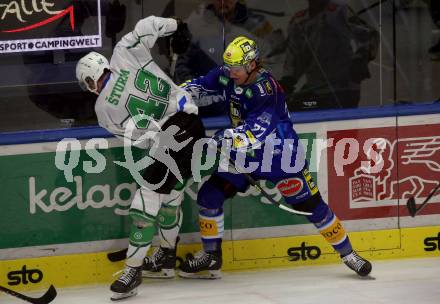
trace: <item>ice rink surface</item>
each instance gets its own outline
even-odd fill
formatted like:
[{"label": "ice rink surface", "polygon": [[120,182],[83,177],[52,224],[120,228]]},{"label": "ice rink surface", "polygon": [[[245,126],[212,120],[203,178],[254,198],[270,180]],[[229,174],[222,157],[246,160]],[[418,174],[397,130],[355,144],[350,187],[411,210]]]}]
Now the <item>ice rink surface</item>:
[{"label": "ice rink surface", "polygon": [[[145,304],[149,303],[160,304],[183,304],[187,303],[196,304],[248,304],[284,303],[295,304],[333,304],[367,304],[384,303],[409,304],[440,303],[440,256],[439,258],[378,261],[373,262],[372,278],[361,279],[344,265],[338,264],[323,266],[317,266],[233,272],[224,272],[221,280],[191,280],[178,278],[157,280],[149,279],[144,279],[143,284],[139,287],[137,296],[116,302],[110,300],[111,293],[108,286],[101,285],[97,286],[80,288],[58,288],[58,297],[51,303],[68,304],[85,304],[116,303]],[[1,293],[0,298],[0,304],[13,303],[26,303]],[[32,293],[26,292],[27,296],[38,297],[42,293]]]}]

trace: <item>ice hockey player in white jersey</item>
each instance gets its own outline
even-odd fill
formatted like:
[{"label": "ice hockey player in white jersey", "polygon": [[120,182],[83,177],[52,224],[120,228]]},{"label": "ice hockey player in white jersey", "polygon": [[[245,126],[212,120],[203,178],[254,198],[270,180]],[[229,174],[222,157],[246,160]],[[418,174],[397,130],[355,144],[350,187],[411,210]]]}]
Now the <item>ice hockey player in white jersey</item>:
[{"label": "ice hockey player in white jersey", "polygon": [[[154,162],[145,168],[142,174],[143,180],[132,201],[129,214],[132,220],[125,268],[121,276],[109,287],[113,292],[112,300],[117,300],[137,294],[137,287],[141,284],[143,271],[148,274],[148,270],[156,271],[161,269],[151,269],[148,258],[144,260],[157,226],[162,236],[160,248],[163,257],[167,257],[164,276],[174,277],[176,236],[182,221],[181,203],[186,180],[191,176],[191,161],[193,144],[205,135],[205,130],[201,121],[197,114],[199,110],[188,93],[176,85],[172,81],[153,60],[150,51],[159,37],[167,37],[174,53],[182,53],[189,43],[186,24],[174,19],[151,16],[139,21],[132,32],[125,35],[116,45],[110,62],[101,54],[92,52],[80,59],[76,68],[76,76],[81,86],[98,95],[95,108],[99,124],[118,137],[135,141],[152,134],[145,142],[154,146],[148,152]],[[160,151],[177,165],[177,173],[173,171],[169,163],[159,156]],[[164,133],[172,136],[171,141],[163,142],[161,137]],[[147,143],[144,148],[150,148]]]}]

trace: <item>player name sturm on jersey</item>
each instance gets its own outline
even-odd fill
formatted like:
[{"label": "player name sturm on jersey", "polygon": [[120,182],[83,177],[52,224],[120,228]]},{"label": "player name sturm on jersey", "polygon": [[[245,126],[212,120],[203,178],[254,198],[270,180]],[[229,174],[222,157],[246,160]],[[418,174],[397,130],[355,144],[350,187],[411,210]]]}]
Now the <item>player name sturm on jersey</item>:
[{"label": "player name sturm on jersey", "polygon": [[114,86],[112,89],[110,96],[106,97],[106,100],[110,103],[116,105],[119,103],[119,99],[121,96],[127,83],[129,74],[130,72],[126,70],[121,69],[120,74],[118,77]]}]

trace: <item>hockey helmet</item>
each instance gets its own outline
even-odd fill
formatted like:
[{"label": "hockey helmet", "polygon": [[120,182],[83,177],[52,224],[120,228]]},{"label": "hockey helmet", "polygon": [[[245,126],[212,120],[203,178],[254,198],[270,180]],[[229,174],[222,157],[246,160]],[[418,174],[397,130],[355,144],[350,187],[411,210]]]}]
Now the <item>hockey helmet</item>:
[{"label": "hockey helmet", "polygon": [[247,70],[250,63],[255,60],[255,61],[259,62],[259,50],[257,46],[256,42],[244,36],[239,36],[232,41],[227,47],[223,55],[223,59],[225,67],[240,67],[244,66]]},{"label": "hockey helmet", "polygon": [[88,90],[94,93],[100,95],[97,91],[97,83],[99,79],[102,75],[106,69],[111,69],[108,60],[102,55],[96,52],[92,51],[83,57],[79,60],[76,66],[76,76],[78,80],[79,84],[83,90]]}]

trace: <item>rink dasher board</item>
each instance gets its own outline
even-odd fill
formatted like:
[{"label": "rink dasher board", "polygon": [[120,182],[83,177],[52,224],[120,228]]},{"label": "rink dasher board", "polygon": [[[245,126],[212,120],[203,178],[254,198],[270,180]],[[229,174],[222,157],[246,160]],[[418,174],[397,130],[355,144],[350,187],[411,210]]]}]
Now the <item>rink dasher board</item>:
[{"label": "rink dasher board", "polygon": [[[337,212],[348,231],[356,231],[350,233],[354,246],[366,256],[370,256],[374,259],[419,256],[438,256],[438,227],[415,228],[419,226],[433,225],[439,221],[439,198],[434,196],[425,213],[413,219],[405,215],[404,199],[394,199],[378,202],[383,205],[375,206],[377,200],[362,201],[362,198],[351,201],[345,196],[337,197],[332,196],[332,189],[339,189],[329,186],[332,164],[328,157],[334,151],[330,150],[321,155],[319,166],[314,169],[322,195]],[[284,228],[281,224],[275,227],[251,227],[243,229],[233,229],[231,238],[225,242],[224,250],[225,256],[225,270],[257,268],[278,266],[311,265],[338,262],[339,258],[331,250],[319,235],[292,237],[286,237],[287,232],[277,236],[273,233]],[[8,274],[22,270],[24,265],[28,269],[39,269],[44,276],[40,282],[12,286],[17,289],[36,289],[49,286],[52,282],[59,282],[60,286],[70,286],[112,281],[111,274],[122,267],[122,263],[110,264],[105,259],[106,250],[101,248],[101,253],[70,254],[66,252],[59,256],[32,258],[17,258],[12,254],[9,261],[4,255],[0,264],[0,285],[8,286]],[[436,141],[439,134],[440,115],[420,115],[401,117],[378,118],[319,123],[310,123],[294,125],[299,133],[315,133],[315,138],[328,139],[329,131],[335,134],[354,131],[358,131],[367,133],[374,129],[373,136],[382,136],[377,131],[385,131],[396,136],[404,135],[410,133],[406,138],[426,137],[426,131],[430,132],[428,139]],[[25,156],[49,153],[54,153],[57,142],[6,146],[0,146],[0,159],[5,156]],[[287,253],[292,247],[306,252],[310,246],[312,259],[302,252],[299,260],[293,262]],[[260,209],[267,210],[266,206],[249,202],[251,215],[268,215]],[[370,220],[375,221],[384,220],[392,225],[370,227],[355,224]],[[184,243],[179,250],[179,255],[198,249],[200,245]],[[86,243],[95,241],[90,239],[70,239],[66,244],[73,246],[77,243]],[[40,243],[46,247],[62,247],[64,242]],[[18,213],[15,223],[21,226],[28,221]],[[27,195],[21,195],[21,200],[13,201],[16,206],[26,201]],[[110,148],[121,146],[116,140],[110,138]],[[42,229],[39,233],[50,236],[54,231]],[[417,233],[412,238],[413,246],[409,246],[412,234],[411,229],[416,229]],[[27,230],[29,239],[39,239],[31,234],[32,230]],[[37,192],[44,188],[36,179]],[[259,231],[266,233],[263,240],[258,237]],[[419,229],[433,229],[419,235]],[[3,232],[14,231],[18,231],[8,226]],[[19,245],[14,247],[19,251],[26,248]],[[296,227],[300,228],[305,222],[297,222]],[[317,250],[313,247],[319,247],[320,255],[316,258]],[[312,157],[317,158],[317,151],[313,150]],[[15,183],[17,179],[5,180],[6,182]],[[39,173],[44,174],[45,163]],[[398,227],[416,227],[399,230]],[[7,191],[12,188],[3,183]],[[50,217],[41,221],[49,223]],[[87,140],[80,140],[83,147]],[[3,208],[2,216],[8,216]],[[295,229],[288,233],[295,235]],[[112,243],[110,239],[100,239]],[[119,238],[126,237],[123,232]],[[344,183],[345,190],[350,188]],[[435,153],[435,159],[438,163],[438,157]],[[197,232],[188,232],[195,236]],[[245,239],[253,234],[252,239]],[[293,254],[298,250],[290,250]],[[97,211],[102,213],[105,208]],[[18,236],[17,240],[24,239]]]},{"label": "rink dasher board", "polygon": [[[235,241],[225,241],[223,245],[223,270],[227,271],[279,267],[314,266],[327,264],[340,263],[340,258],[329,246],[320,235],[312,235],[308,236],[301,236]],[[77,254],[36,258],[0,261],[0,272],[4,274],[21,268],[25,265],[27,270],[38,270],[43,274],[41,282],[30,284],[22,284],[13,286],[14,290],[45,290],[52,284],[58,287],[65,287],[108,283],[114,280],[113,274],[124,266],[124,261],[113,263],[107,259],[107,252],[99,252],[97,253]],[[357,232],[350,233],[349,235],[354,247],[365,257],[372,260],[408,258],[415,257],[440,257],[440,226],[423,227]],[[181,244],[178,250],[178,256],[183,257],[189,252],[193,253],[200,249],[200,244]],[[0,285],[8,287],[7,275],[2,275],[0,279]],[[395,248],[383,250],[377,248],[388,247],[389,243],[395,244]],[[292,255],[293,251],[299,255]],[[274,257],[266,257],[270,255]]]}]

